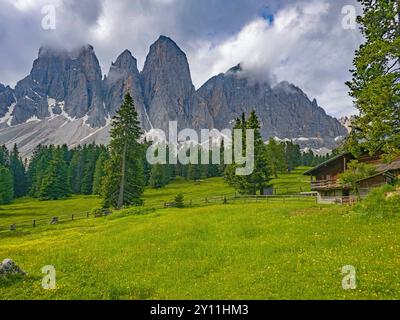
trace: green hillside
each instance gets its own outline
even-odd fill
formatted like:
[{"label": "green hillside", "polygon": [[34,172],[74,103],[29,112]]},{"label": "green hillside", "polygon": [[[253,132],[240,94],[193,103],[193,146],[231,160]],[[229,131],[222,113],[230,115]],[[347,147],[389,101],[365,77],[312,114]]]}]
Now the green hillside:
[{"label": "green hillside", "polygon": [[[0,259],[11,258],[28,273],[27,277],[0,278],[0,299],[255,299],[315,299],[400,298],[399,269],[400,223],[398,219],[381,219],[350,214],[347,207],[319,207],[313,199],[286,201],[260,201],[229,200],[228,204],[204,202],[204,197],[234,193],[221,179],[212,179],[198,183],[178,181],[161,190],[147,190],[145,197],[147,207],[160,207],[146,212],[141,209],[124,209],[107,217],[84,219],[34,228],[25,228],[13,232],[7,231],[0,234]],[[33,218],[38,213],[69,212],[89,209],[99,205],[99,199],[91,197],[77,197],[65,201],[51,202],[39,202],[26,199],[1,208],[0,219],[10,223],[13,211],[20,219]],[[41,288],[42,277],[41,268],[46,265],[54,265],[57,272],[57,289],[52,292]],[[357,290],[343,291],[341,268],[346,265],[355,265],[357,272]],[[178,209],[174,208],[162,209],[162,201],[171,201],[178,192],[184,192],[186,201],[192,200],[193,208]],[[47,205],[52,209],[40,211]]]}]

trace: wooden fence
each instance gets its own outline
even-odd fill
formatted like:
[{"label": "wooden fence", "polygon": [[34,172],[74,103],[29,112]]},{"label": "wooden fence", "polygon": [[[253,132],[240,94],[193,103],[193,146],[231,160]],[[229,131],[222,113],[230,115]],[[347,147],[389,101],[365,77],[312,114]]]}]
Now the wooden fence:
[{"label": "wooden fence", "polygon": [[[316,197],[311,194],[281,195],[272,195],[268,196],[260,195],[252,195],[228,194],[227,195],[215,196],[185,200],[185,207],[203,206],[207,205],[239,203],[252,203],[256,202],[273,203],[288,203],[296,201],[301,201],[316,202]],[[0,232],[9,231],[14,231],[27,228],[35,228],[41,226],[51,225],[85,219],[94,218],[100,218],[104,215],[85,212],[86,213],[63,215],[54,215],[31,220],[21,221],[12,224],[0,225]],[[159,205],[148,207],[139,207],[135,214],[143,214],[159,209],[175,207],[175,203],[173,202],[161,201]]]}]

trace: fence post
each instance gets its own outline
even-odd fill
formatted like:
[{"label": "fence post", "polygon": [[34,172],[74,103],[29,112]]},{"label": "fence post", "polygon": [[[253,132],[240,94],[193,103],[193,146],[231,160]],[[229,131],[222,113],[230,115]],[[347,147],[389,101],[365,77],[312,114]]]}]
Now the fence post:
[{"label": "fence post", "polygon": [[36,227],[36,220],[33,220],[33,227]]}]

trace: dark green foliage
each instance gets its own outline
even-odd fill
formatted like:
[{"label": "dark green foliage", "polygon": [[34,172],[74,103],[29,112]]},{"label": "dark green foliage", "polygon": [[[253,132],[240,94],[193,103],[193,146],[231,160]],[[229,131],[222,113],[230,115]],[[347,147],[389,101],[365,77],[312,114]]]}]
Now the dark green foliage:
[{"label": "dark green foliage", "polygon": [[381,152],[391,159],[400,154],[400,42],[400,0],[359,0],[363,6],[363,15],[357,19],[361,26],[361,31],[366,41],[357,51],[354,61],[353,80],[347,83],[350,89],[350,93],[360,114],[352,124],[353,131],[348,140],[347,147],[356,155],[365,150],[372,154]]},{"label": "dark green foliage", "polygon": [[2,205],[11,203],[12,200],[14,196],[14,187],[13,176],[10,170],[3,165],[0,164],[0,204]]},{"label": "dark green foliage", "polygon": [[14,145],[13,151],[11,152],[10,159],[10,165],[9,165],[12,175],[13,173],[14,187],[14,196],[17,197],[21,197],[26,195],[27,193],[27,181],[25,169],[23,161],[20,156],[18,150],[17,145]]},{"label": "dark green foliage", "polygon": [[178,208],[183,208],[185,207],[184,202],[184,195],[181,193],[180,193],[175,197],[174,201],[174,205]]},{"label": "dark green foliage", "polygon": [[302,158],[300,147],[292,142],[284,142],[283,145],[285,158],[286,168],[288,172],[290,172],[302,164],[301,158]]},{"label": "dark green foliage", "polygon": [[141,132],[138,117],[132,97],[128,94],[126,94],[124,102],[120,108],[112,123],[110,149],[110,160],[107,161],[106,168],[106,174],[103,181],[102,193],[105,207],[113,207],[120,208],[126,205],[137,205],[142,203],[141,196],[144,190],[144,183],[145,181],[143,169],[143,149],[138,142]]},{"label": "dark green foliage", "polygon": [[149,181],[149,185],[153,188],[158,189],[164,187],[168,182],[167,174],[168,166],[164,165],[157,164],[152,167]]},{"label": "dark green foliage", "polygon": [[275,139],[271,138],[270,139],[266,147],[266,158],[271,174],[275,176],[275,178],[278,178],[278,174],[286,171],[287,165],[285,157],[285,152],[284,145],[278,142]]},{"label": "dark green foliage", "polygon": [[365,215],[382,218],[383,217],[398,217],[400,213],[400,186],[384,185],[384,186],[371,190],[365,199],[359,203],[354,207],[354,210],[359,213]]},{"label": "dark green foliage", "polygon": [[93,194],[100,195],[101,193],[101,187],[103,179],[105,175],[105,164],[109,157],[107,150],[103,150],[100,154],[96,162],[94,174],[93,179]]},{"label": "dark green foliage", "polygon": [[43,200],[54,200],[66,198],[70,195],[70,190],[68,178],[68,167],[63,157],[62,150],[59,148],[53,151],[53,157],[49,164],[49,165],[45,172],[39,194],[39,198]]},{"label": "dark green foliage", "polygon": [[40,145],[35,148],[33,155],[29,164],[27,175],[28,179],[29,190],[29,194],[33,197],[40,197],[40,191],[42,184],[44,176],[52,159],[53,155],[54,146],[48,146],[50,147]]},{"label": "dark green foliage", "polygon": [[8,166],[9,164],[9,152],[7,148],[3,145],[4,146],[0,146],[0,165],[4,166]]},{"label": "dark green foliage", "polygon": [[71,185],[71,189],[74,194],[77,194],[81,193],[83,174],[84,176],[85,156],[85,150],[80,146],[73,150],[72,153],[72,157],[69,168],[69,177]]},{"label": "dark green foliage", "polygon": [[81,189],[81,193],[84,194],[88,195],[93,193],[93,185],[94,175],[96,164],[96,162],[99,156],[99,152],[97,147],[93,144],[92,145],[86,146],[85,147],[83,153],[84,160],[83,171],[83,175]]},{"label": "dark green foliage", "polygon": [[236,174],[237,164],[227,166],[225,173],[225,178],[228,183],[241,193],[246,194],[255,194],[259,191],[261,194],[264,188],[269,185],[270,177],[270,170],[267,163],[266,152],[266,148],[260,133],[260,125],[257,116],[253,110],[247,122],[243,114],[242,119],[243,120],[237,119],[234,129],[242,129],[243,145],[243,151],[246,150],[246,142],[245,137],[246,129],[254,129],[254,170],[250,175],[244,176],[240,176]]}]

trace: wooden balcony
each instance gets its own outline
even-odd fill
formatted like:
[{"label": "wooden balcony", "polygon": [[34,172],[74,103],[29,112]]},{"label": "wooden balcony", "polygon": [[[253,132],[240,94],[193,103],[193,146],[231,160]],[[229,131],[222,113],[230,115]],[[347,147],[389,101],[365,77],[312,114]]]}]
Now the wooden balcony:
[{"label": "wooden balcony", "polygon": [[311,189],[312,191],[319,190],[323,190],[342,189],[343,187],[343,185],[337,180],[317,180],[319,181],[315,181],[311,182]]}]

